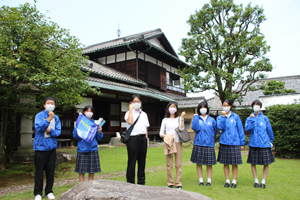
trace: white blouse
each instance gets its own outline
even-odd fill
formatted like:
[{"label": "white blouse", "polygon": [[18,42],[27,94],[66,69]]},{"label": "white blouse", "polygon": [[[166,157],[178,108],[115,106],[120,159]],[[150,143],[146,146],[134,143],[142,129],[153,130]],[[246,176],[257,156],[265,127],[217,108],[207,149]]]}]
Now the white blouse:
[{"label": "white blouse", "polygon": [[[169,118],[165,118],[163,119],[161,124],[160,133],[159,133],[161,137],[164,133],[165,134],[164,132],[166,131],[166,135],[171,134],[173,134],[175,138],[174,139],[175,142],[179,142],[179,137],[175,130],[175,129],[179,127],[179,123],[177,122],[179,122],[178,117],[173,119]],[[183,128],[184,129],[179,129],[181,130],[185,129]]]}]

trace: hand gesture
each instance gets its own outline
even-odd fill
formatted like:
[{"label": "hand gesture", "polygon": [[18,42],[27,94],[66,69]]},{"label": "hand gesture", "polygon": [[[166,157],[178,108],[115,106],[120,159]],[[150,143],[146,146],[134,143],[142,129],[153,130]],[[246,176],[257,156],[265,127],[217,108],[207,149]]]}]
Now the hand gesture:
[{"label": "hand gesture", "polygon": [[184,110],[181,114],[181,118],[183,118],[186,114]]},{"label": "hand gesture", "polygon": [[253,113],[249,116],[251,117],[255,117],[255,115]]},{"label": "hand gesture", "polygon": [[129,104],[129,110],[133,110],[134,109],[134,105],[133,104]]},{"label": "hand gesture", "polygon": [[48,113],[49,115],[48,119],[47,119],[49,123],[54,117],[54,113],[52,111]]},{"label": "hand gesture", "polygon": [[241,151],[244,151],[244,146],[242,146],[240,147]]},{"label": "hand gesture", "polygon": [[45,132],[49,133],[51,131],[49,127],[48,127]]},{"label": "hand gesture", "polygon": [[102,127],[100,126],[98,126],[98,132],[101,133],[102,131]]},{"label": "hand gesture", "polygon": [[223,111],[221,113],[224,118],[226,114],[226,113],[227,112]]}]

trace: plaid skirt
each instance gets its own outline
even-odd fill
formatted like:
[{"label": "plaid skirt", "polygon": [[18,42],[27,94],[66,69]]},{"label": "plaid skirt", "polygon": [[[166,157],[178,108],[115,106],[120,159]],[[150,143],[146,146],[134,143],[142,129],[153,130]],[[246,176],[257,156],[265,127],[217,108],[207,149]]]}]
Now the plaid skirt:
[{"label": "plaid skirt", "polygon": [[216,159],[214,147],[200,146],[194,145],[191,157],[191,162],[196,163],[194,164],[209,165],[215,165],[216,163]]},{"label": "plaid skirt", "polygon": [[221,163],[222,164],[233,165],[237,165],[242,164],[242,160],[240,146],[225,145],[221,144],[220,145],[217,161]]},{"label": "plaid skirt", "polygon": [[274,156],[273,156],[271,148],[261,148],[249,147],[249,151],[248,156],[247,163],[257,165],[268,165],[274,162],[275,162]]},{"label": "plaid skirt", "polygon": [[77,152],[77,156],[76,163],[75,172],[80,173],[96,173],[101,172],[100,163],[99,157],[98,150],[95,151],[87,153],[81,153]]}]

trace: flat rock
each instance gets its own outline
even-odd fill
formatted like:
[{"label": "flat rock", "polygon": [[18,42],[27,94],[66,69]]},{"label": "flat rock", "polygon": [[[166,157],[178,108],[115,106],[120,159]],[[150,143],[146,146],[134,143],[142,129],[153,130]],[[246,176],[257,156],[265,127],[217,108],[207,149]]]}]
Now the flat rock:
[{"label": "flat rock", "polygon": [[166,199],[179,200],[209,200],[211,199],[199,193],[191,192],[183,190],[173,188],[138,185],[117,181],[100,179],[100,180],[87,181],[76,184],[73,188],[62,194],[59,200],[96,200],[111,199],[124,200],[128,199],[135,200],[157,199],[166,200]]}]

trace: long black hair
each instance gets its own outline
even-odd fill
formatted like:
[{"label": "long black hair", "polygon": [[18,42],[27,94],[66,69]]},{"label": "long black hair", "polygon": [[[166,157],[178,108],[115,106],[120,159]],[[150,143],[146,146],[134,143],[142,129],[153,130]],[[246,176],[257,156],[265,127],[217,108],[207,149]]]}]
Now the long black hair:
[{"label": "long black hair", "polygon": [[165,118],[170,118],[169,106],[170,107],[173,103],[175,105],[177,110],[175,114],[175,118],[178,117],[178,106],[176,102],[169,102],[167,106],[166,107],[165,114]]}]

